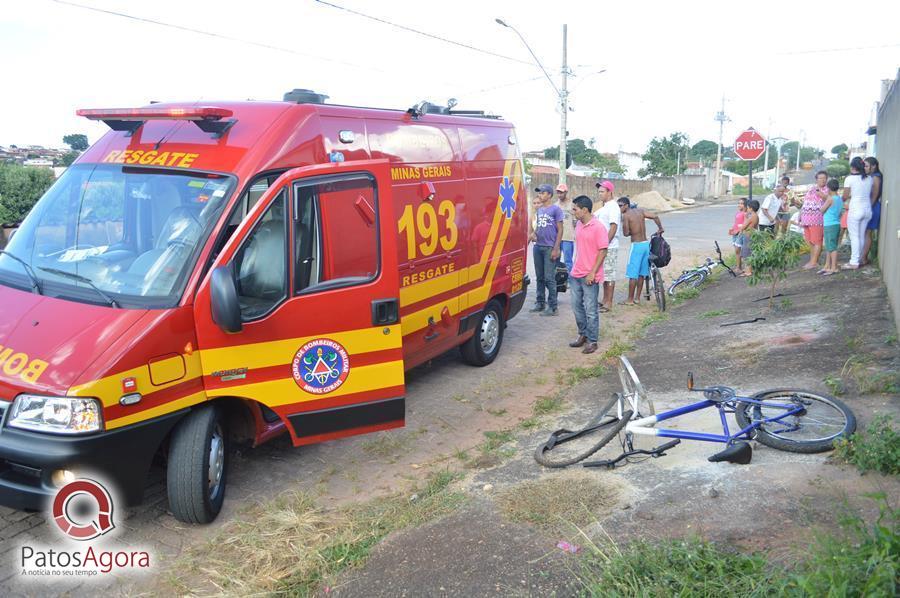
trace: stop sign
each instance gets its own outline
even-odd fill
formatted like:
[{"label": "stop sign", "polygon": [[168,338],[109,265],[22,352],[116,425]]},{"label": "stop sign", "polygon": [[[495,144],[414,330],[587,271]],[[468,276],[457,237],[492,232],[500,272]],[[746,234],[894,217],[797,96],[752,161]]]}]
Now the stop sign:
[{"label": "stop sign", "polygon": [[734,148],[735,153],[742,159],[751,161],[757,159],[765,152],[766,142],[764,138],[756,131],[751,127],[739,135],[735,141]]}]

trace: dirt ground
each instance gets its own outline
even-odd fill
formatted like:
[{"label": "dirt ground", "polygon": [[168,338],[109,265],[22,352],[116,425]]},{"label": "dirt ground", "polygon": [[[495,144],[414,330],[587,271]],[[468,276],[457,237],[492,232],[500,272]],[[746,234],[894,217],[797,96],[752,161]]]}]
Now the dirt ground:
[{"label": "dirt ground", "polygon": [[[449,468],[467,475],[462,485],[472,499],[469,507],[447,518],[391,536],[376,548],[367,566],[345,573],[332,590],[343,595],[455,595],[564,594],[572,592],[571,557],[554,548],[559,537],[529,525],[508,520],[496,506],[496,494],[528,480],[551,480],[563,474],[542,469],[530,458],[535,446],[554,428],[584,424],[601,399],[619,387],[614,373],[582,381],[562,395],[564,412],[545,416],[538,427],[522,432],[519,424],[533,417],[536,403],[558,395],[558,375],[574,367],[590,368],[600,363],[600,353],[587,357],[565,345],[576,333],[565,294],[556,319],[522,313],[509,324],[500,358],[489,368],[466,367],[453,352],[407,374],[407,428],[296,449],[283,438],[254,450],[240,450],[233,459],[226,506],[215,525],[194,528],[178,522],[167,512],[162,470],[156,470],[143,505],[126,513],[116,544],[151,548],[163,573],[185,549],[202,544],[230,520],[240,518],[247,505],[263,504],[287,490],[314,491],[323,505],[335,505],[412,488],[433,472]],[[729,383],[744,391],[791,385],[824,391],[823,378],[839,373],[852,352],[868,356],[867,367],[896,371],[900,358],[896,345],[883,342],[896,329],[885,306],[884,289],[872,270],[821,279],[809,273],[795,273],[781,289],[788,301],[769,314],[763,302],[752,302],[766,292],[729,278],[704,290],[702,296],[670,311],[669,319],[651,326],[629,355],[659,409],[689,400],[683,388],[686,370],[693,370],[699,383]],[[606,533],[616,539],[696,534],[750,548],[789,549],[845,495],[854,500],[866,489],[886,486],[896,495],[896,482],[828,464],[826,455],[803,456],[756,446],[751,466],[706,463],[712,447],[698,443],[683,443],[664,458],[630,465],[612,472],[590,470],[599,482],[621,489],[586,531],[591,534]],[[21,585],[12,566],[21,543],[50,541],[42,515],[0,511],[0,589],[5,595],[77,592],[94,585]],[[601,319],[601,352],[627,336],[656,306],[617,307]],[[851,387],[846,398],[864,426],[877,411],[898,411],[896,396],[856,395]],[[461,459],[462,452],[474,457],[487,432],[519,429],[512,444],[484,459]],[[118,580],[106,589],[120,594],[165,592],[164,578]],[[678,254],[666,271],[669,279],[700,256]],[[717,324],[760,316],[768,319],[755,325],[720,328]],[[718,423],[701,416],[700,429]],[[728,315],[700,317],[724,309]]]},{"label": "dirt ground", "polygon": [[[808,272],[794,272],[781,287],[776,311],[767,311],[762,288],[748,288],[744,280],[724,279],[704,290],[700,297],[674,309],[669,320],[653,325],[629,356],[658,410],[683,405],[692,398],[685,388],[686,371],[691,370],[699,384],[729,384],[744,392],[780,387],[798,387],[828,393],[824,379],[838,375],[853,356],[864,358],[867,376],[899,371],[900,353],[884,290],[875,271],[865,270],[823,280]],[[599,484],[625,489],[582,530],[593,540],[659,539],[698,536],[748,550],[766,550],[785,564],[801,557],[814,534],[833,526],[845,504],[874,516],[874,505],[862,495],[878,491],[894,497],[900,495],[898,480],[875,474],[860,475],[851,467],[832,464],[827,453],[806,455],[782,452],[754,443],[753,461],[748,465],[706,462],[718,445],[684,441],[664,457],[627,465],[614,471],[590,469]],[[335,591],[342,596],[439,595],[565,595],[573,593],[573,558],[555,547],[564,534],[540,535],[532,528],[505,521],[494,497],[505,488],[516,488],[526,480],[554,481],[567,474],[542,468],[531,457],[534,448],[556,427],[578,428],[590,419],[600,400],[620,388],[615,373],[577,384],[569,393],[571,408],[548,428],[518,436],[516,455],[500,466],[469,475],[465,485],[476,501],[465,513],[392,537],[377,548],[367,567],[346,573]],[[880,413],[899,414],[897,395],[859,393],[851,381],[843,398],[864,426]],[[719,424],[715,412],[705,411],[667,425],[715,433]],[[719,324],[764,316],[766,320],[753,324],[723,328]],[[618,447],[605,447],[596,457],[614,457]],[[649,439],[639,445],[648,448],[656,443]],[[511,535],[521,539],[511,545]]]}]

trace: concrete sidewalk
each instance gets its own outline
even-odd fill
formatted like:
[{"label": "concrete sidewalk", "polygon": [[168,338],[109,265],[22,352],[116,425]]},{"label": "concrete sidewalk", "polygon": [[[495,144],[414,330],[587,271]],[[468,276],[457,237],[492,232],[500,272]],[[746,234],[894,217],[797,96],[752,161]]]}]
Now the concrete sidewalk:
[{"label": "concrete sidewalk", "polygon": [[[880,413],[900,414],[896,393],[900,363],[897,334],[877,270],[867,269],[826,278],[795,270],[780,286],[775,310],[767,310],[767,288],[747,286],[746,279],[725,278],[703,290],[701,296],[671,310],[669,318],[650,327],[628,356],[659,411],[697,399],[685,390],[686,373],[692,370],[699,385],[727,384],[747,393],[773,388],[795,387],[831,394],[824,380],[835,382],[851,363],[856,370],[845,376],[846,393],[840,396],[856,414],[861,429]],[[629,464],[614,471],[570,468],[591,474],[598,484],[618,489],[613,505],[593,513],[595,521],[584,530],[590,537],[626,541],[633,538],[657,539],[695,535],[747,550],[767,550],[788,559],[801,557],[814,531],[834,522],[843,499],[867,513],[873,506],[861,495],[878,490],[890,496],[900,496],[899,481],[872,473],[861,477],[853,467],[830,464],[828,453],[808,455],[782,452],[755,443],[751,465],[706,462],[719,445],[685,441],[665,457]],[[572,473],[543,469],[530,456],[552,428],[579,429],[593,416],[600,400],[621,387],[614,369],[602,377],[581,382],[568,393],[572,409],[542,429],[518,436],[516,455],[497,467],[471,473],[463,484],[473,500],[460,512],[422,527],[395,534],[378,546],[364,567],[345,572],[328,593],[344,596],[501,595],[571,595],[577,593],[578,557],[555,548],[561,536],[507,520],[495,499],[498,493],[534,480],[552,482]],[[718,418],[713,410],[686,417],[684,428],[717,432]],[[615,440],[594,457],[609,458],[620,452]],[[758,323],[725,327],[720,324],[763,317]],[[884,380],[880,387],[872,387],[871,380]],[[654,444],[651,439],[640,444],[646,448]]]}]

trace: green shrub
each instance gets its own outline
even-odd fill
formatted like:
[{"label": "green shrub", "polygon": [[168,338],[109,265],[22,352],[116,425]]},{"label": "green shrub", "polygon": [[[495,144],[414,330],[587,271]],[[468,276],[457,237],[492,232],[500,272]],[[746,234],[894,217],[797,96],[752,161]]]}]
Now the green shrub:
[{"label": "green shrub", "polygon": [[868,471],[875,471],[889,475],[895,475],[900,474],[900,434],[893,428],[891,416],[882,415],[875,418],[868,426],[864,432],[857,431],[847,440],[842,439],[835,443],[834,458],[855,465],[862,474]]},{"label": "green shrub", "polygon": [[0,225],[17,225],[22,221],[37,201],[53,183],[55,178],[52,170],[45,168],[27,167],[16,164],[0,164]]},{"label": "green shrub", "polygon": [[752,274],[748,281],[750,287],[762,282],[770,284],[769,310],[772,310],[776,285],[779,280],[786,278],[788,269],[796,266],[806,245],[802,236],[792,232],[777,238],[767,232],[754,230],[751,237],[751,254],[747,261],[752,270]]}]

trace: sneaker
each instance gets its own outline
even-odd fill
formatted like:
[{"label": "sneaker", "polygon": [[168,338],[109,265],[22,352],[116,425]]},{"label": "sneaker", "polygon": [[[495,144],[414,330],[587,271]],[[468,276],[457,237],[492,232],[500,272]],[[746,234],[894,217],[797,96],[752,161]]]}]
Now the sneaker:
[{"label": "sneaker", "polygon": [[556,308],[548,308],[545,310],[541,311],[540,315],[545,316],[557,316],[558,314],[558,309]]},{"label": "sneaker", "polygon": [[528,311],[531,313],[544,312],[545,308],[545,304],[536,304]]},{"label": "sneaker", "polygon": [[590,354],[595,352],[598,348],[598,344],[595,342],[588,342],[584,347],[582,351],[582,353],[586,354]]}]

